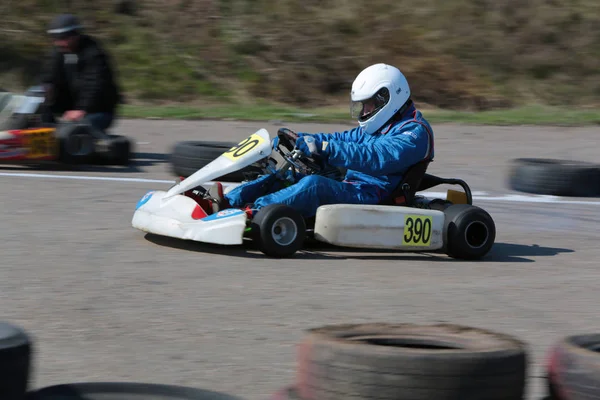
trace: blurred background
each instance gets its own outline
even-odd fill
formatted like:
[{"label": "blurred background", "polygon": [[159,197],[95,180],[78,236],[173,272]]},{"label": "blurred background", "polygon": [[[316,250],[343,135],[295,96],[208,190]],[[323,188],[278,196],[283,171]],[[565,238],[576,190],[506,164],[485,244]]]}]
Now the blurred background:
[{"label": "blurred background", "polygon": [[353,0],[104,0],[84,1],[31,0],[3,0],[0,4],[0,87],[10,91],[21,91],[33,83],[51,43],[45,33],[52,16],[68,11],[80,17],[88,33],[100,39],[113,57],[122,89],[129,103],[167,104],[180,103],[195,104],[227,102],[250,103],[257,99],[303,107],[340,105],[347,108],[351,82],[360,70],[372,63],[384,62],[396,65],[407,75],[419,104],[457,110],[487,110],[534,104],[585,107],[598,106],[600,91],[600,2],[593,0],[380,0],[363,1]]}]

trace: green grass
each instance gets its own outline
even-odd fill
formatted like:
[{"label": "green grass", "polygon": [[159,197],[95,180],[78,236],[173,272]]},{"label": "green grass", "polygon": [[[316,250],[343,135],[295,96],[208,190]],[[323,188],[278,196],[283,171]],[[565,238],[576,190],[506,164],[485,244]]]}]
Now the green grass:
[{"label": "green grass", "polygon": [[[291,107],[270,105],[257,105],[251,106],[229,105],[200,107],[182,106],[144,106],[126,105],[121,109],[120,114],[122,118],[150,118],[173,119],[229,119],[259,121],[282,120],[288,122],[324,122],[353,123],[347,108],[335,107],[316,109],[304,109]],[[426,118],[432,123],[455,123],[493,125],[547,125],[570,126],[600,125],[600,109],[579,109],[539,106],[527,106],[513,109],[477,112],[438,110],[422,110]]]},{"label": "green grass", "polygon": [[541,106],[526,106],[523,107],[505,110],[500,110],[476,112],[464,112],[440,110],[424,112],[426,116],[431,122],[440,123],[449,122],[469,124],[500,125],[544,125],[567,126],[577,126],[600,125],[600,109],[581,109]]},{"label": "green grass", "polygon": [[[92,2],[50,2],[46,0],[21,0],[0,6],[0,87],[19,92],[34,83],[41,66],[41,57],[50,45],[45,29],[55,13],[66,11],[78,14],[89,32],[100,40],[112,56],[121,88],[131,104],[178,104],[167,108],[125,106],[125,115],[173,118],[221,118],[349,121],[345,100],[358,71],[375,62],[385,62],[399,66],[409,80],[417,104],[427,104],[438,110],[474,110],[483,112],[432,111],[427,113],[433,122],[461,122],[491,124],[547,124],[574,125],[598,123],[598,112],[554,107],[599,106],[600,87],[600,3],[596,0],[542,0],[498,2],[494,0],[426,0],[416,3],[409,0],[375,0],[371,2],[284,0],[233,0],[158,2],[99,0]],[[231,103],[251,103],[252,107],[239,108]],[[180,105],[210,103],[209,108]],[[129,11],[121,7],[129,3],[135,6]]]},{"label": "green grass", "polygon": [[260,121],[277,120],[300,121],[330,121],[334,122],[345,121],[351,121],[349,110],[331,108],[315,110],[273,105],[255,105],[251,106],[229,105],[200,107],[184,106],[141,106],[125,105],[120,112],[121,116],[127,118],[151,118],[174,119],[230,119]]}]

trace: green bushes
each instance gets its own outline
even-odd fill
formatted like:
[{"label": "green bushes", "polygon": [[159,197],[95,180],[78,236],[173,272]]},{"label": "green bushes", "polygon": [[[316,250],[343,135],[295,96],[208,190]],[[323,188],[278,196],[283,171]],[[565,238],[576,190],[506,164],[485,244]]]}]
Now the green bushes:
[{"label": "green bushes", "polygon": [[[143,1],[130,8],[131,0],[85,2],[80,0],[69,10],[81,16],[89,30],[101,38],[116,60],[121,83],[129,100],[148,101],[188,102],[203,99],[230,101],[260,97],[266,100],[311,107],[347,101],[350,84],[357,73],[368,64],[384,61],[399,66],[411,82],[417,101],[445,108],[478,110],[532,103],[555,105],[596,104],[600,89],[600,4],[594,0],[542,0],[497,2],[490,0],[423,0],[417,3],[404,0],[375,0],[369,3],[347,0],[231,0]],[[39,56],[49,43],[43,33],[51,16],[66,9],[49,0],[22,0],[0,5],[0,85],[17,91],[32,82],[39,64]]]}]

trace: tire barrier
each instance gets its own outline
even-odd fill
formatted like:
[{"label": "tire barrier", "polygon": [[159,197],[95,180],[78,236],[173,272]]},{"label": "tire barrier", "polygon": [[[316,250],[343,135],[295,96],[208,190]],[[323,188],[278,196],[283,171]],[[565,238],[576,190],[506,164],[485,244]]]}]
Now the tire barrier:
[{"label": "tire barrier", "polygon": [[337,325],[311,329],[299,346],[296,381],[295,386],[299,397],[304,400],[332,400],[338,398],[420,400],[431,399],[442,400],[449,399],[490,399],[515,400],[524,398],[527,369],[526,345],[514,337],[486,330],[455,325],[382,324]]},{"label": "tire barrier", "polygon": [[600,333],[572,335],[563,338],[551,348],[546,369],[548,389],[550,399],[557,400],[584,400],[600,399]]},{"label": "tire barrier", "polygon": [[[335,400],[346,398],[361,400],[481,400],[522,400],[525,396],[529,357],[526,343],[511,335],[475,327],[450,324],[421,325],[415,324],[370,323],[330,325],[309,329],[298,345],[296,375],[293,383],[281,387],[268,400]],[[0,320],[0,400],[118,400],[129,398],[172,400],[245,400],[231,394],[197,388],[153,383],[123,382],[91,382],[69,383],[28,390],[32,366],[33,342],[27,331],[16,325]],[[543,400],[589,400],[600,399],[600,332],[569,335],[560,339],[550,349],[545,369],[548,396]]]},{"label": "tire barrier", "polygon": [[519,158],[511,161],[508,174],[508,184],[511,189],[522,192],[544,195],[579,197],[600,197],[600,164],[568,160],[528,158]]},{"label": "tire barrier", "polygon": [[133,399],[156,400],[244,400],[228,394],[190,387],[169,385],[131,382],[84,382],[82,383],[64,384],[46,387],[35,391],[29,392],[25,400],[116,400]]},{"label": "tire barrier", "polygon": [[0,322],[0,375],[0,399],[7,400],[21,400],[27,392],[30,374],[33,345],[31,339],[27,333],[20,327],[7,322]]}]

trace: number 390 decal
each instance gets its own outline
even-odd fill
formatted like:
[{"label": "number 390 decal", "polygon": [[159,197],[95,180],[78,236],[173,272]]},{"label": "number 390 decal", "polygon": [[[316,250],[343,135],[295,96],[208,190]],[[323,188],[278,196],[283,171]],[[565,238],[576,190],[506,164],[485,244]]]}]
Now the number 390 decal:
[{"label": "number 390 decal", "polygon": [[432,233],[432,217],[419,215],[405,215],[405,222],[403,242],[404,245],[419,246],[429,246],[430,244]]},{"label": "number 390 decal", "polygon": [[222,155],[233,161],[243,156],[249,152],[265,140],[259,135],[253,134],[238,144],[227,151]]}]

